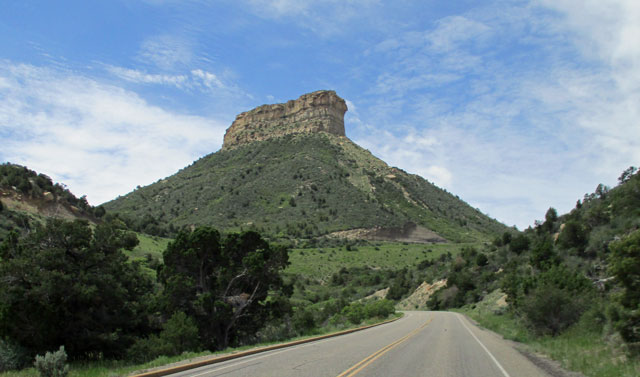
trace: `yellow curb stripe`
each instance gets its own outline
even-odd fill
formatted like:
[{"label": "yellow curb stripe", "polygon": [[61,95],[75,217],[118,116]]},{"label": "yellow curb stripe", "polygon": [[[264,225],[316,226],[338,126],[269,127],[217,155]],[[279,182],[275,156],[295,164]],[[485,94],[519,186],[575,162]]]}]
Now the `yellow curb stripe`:
[{"label": "yellow curb stripe", "polygon": [[338,377],[349,377],[354,376],[383,355],[403,342],[414,336],[427,326],[433,319],[433,317],[428,320],[421,326],[410,333],[390,344],[384,347],[379,350],[368,356],[364,359],[351,367],[337,376]]},{"label": "yellow curb stripe", "polygon": [[255,354],[298,345],[315,341],[347,334],[390,323],[395,321],[403,317],[398,317],[378,323],[357,328],[305,339],[259,348],[249,350],[232,354],[215,357],[197,362],[177,366],[133,375],[129,377],[159,377],[218,363]]}]

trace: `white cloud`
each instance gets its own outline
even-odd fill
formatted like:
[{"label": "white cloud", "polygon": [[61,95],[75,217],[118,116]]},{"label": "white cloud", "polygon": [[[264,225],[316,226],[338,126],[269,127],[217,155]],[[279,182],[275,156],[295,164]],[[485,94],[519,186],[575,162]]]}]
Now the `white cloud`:
[{"label": "white cloud", "polygon": [[[505,7],[498,12],[495,3],[460,15],[446,17],[422,30],[410,30],[390,36],[365,52],[373,60],[383,58],[387,62],[368,94],[372,100],[367,108],[360,104],[359,123],[378,125],[355,136],[358,141],[390,163],[422,176],[459,195],[473,205],[510,225],[515,224],[522,228],[543,217],[547,207],[554,206],[561,212],[567,212],[584,193],[593,191],[599,182],[612,185],[625,167],[640,164],[640,45],[633,37],[640,34],[640,3],[628,1],[607,2],[545,1],[546,8],[536,3]],[[512,51],[535,51],[535,59],[503,60],[499,50],[504,44]]]},{"label": "white cloud", "polygon": [[223,79],[214,73],[199,69],[194,69],[184,74],[151,74],[144,71],[114,66],[106,66],[107,71],[117,77],[126,81],[140,84],[163,85],[168,86],[187,91],[191,91],[195,90],[218,96],[231,97],[251,97],[233,83]]},{"label": "white cloud", "polygon": [[111,73],[127,81],[136,83],[168,85],[183,88],[189,79],[189,77],[185,75],[152,74],[137,70],[114,66],[107,66],[107,70]]},{"label": "white cloud", "polygon": [[0,70],[0,96],[6,99],[0,102],[0,132],[3,136],[3,147],[0,153],[1,160],[23,164],[66,184],[77,195],[87,194],[91,204],[98,204],[126,193],[138,185],[145,185],[175,172],[201,156],[219,149],[226,125],[214,119],[173,113],[148,104],[135,93],[69,72],[4,61]]},{"label": "white cloud", "polygon": [[200,68],[196,70],[192,70],[191,73],[194,77],[200,79],[204,86],[210,89],[226,89],[226,85],[222,83],[222,82],[215,74],[201,70]]}]

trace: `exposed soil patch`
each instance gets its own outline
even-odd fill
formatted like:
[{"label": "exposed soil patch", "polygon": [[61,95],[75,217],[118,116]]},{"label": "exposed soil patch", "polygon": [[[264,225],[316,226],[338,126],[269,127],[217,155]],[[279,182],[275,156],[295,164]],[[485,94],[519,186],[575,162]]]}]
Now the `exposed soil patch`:
[{"label": "exposed soil patch", "polygon": [[416,243],[442,243],[447,242],[447,240],[431,230],[422,226],[410,222],[401,227],[388,227],[362,228],[336,232],[329,234],[329,237],[335,238],[354,239],[360,239],[378,241],[390,241]]}]

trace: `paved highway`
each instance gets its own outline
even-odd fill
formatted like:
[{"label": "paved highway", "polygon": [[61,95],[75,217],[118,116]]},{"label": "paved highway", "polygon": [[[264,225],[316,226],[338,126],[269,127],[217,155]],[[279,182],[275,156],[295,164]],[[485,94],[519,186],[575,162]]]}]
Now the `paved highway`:
[{"label": "paved highway", "polygon": [[175,374],[171,376],[212,377],[264,376],[285,377],[292,376],[319,377],[329,376],[349,377],[353,376],[364,377],[416,376],[445,377],[528,377],[549,376],[497,335],[477,327],[460,314],[445,312],[407,312],[403,319],[377,327],[346,335],[313,342],[289,348],[280,349],[232,360]]}]

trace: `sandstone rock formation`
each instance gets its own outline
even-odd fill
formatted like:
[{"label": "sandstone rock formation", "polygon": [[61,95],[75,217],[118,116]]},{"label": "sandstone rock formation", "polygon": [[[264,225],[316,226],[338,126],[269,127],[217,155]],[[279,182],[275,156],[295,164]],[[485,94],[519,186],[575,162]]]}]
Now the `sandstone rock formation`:
[{"label": "sandstone rock formation", "polygon": [[224,137],[223,150],[232,148],[256,141],[260,141],[291,134],[323,132],[345,137],[344,115],[347,110],[347,106],[344,100],[333,91],[324,90],[302,95],[296,100],[292,100],[282,104],[264,105],[238,115],[233,123],[227,130]]}]

